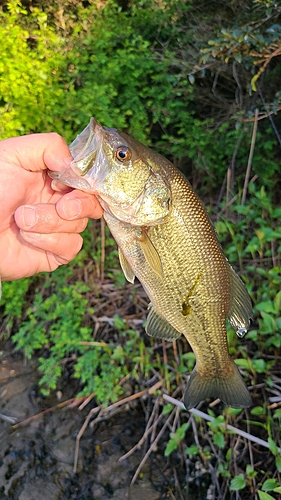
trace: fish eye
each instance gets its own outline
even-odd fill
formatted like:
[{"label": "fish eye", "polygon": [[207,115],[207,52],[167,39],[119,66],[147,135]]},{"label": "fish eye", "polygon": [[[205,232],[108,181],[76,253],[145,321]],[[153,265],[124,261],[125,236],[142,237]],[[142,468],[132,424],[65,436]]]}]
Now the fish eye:
[{"label": "fish eye", "polygon": [[130,160],[131,156],[132,156],[131,152],[129,148],[125,146],[120,146],[116,151],[116,158],[120,161],[122,162]]}]

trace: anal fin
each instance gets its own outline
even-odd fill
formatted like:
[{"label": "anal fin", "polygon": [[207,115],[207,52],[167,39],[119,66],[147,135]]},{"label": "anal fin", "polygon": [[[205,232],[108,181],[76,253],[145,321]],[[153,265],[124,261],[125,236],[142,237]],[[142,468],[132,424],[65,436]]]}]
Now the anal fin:
[{"label": "anal fin", "polygon": [[146,333],[150,336],[162,339],[169,341],[173,341],[180,337],[181,335],[173,326],[160,315],[156,312],[152,305],[150,307],[149,313],[147,318]]}]

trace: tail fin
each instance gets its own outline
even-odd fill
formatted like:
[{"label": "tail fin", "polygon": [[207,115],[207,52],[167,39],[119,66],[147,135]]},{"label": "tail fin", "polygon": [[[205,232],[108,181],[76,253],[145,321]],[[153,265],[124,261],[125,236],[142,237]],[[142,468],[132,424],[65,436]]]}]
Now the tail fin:
[{"label": "tail fin", "polygon": [[210,397],[215,398],[219,398],[228,406],[235,408],[242,408],[251,406],[251,397],[243,380],[237,367],[234,362],[230,360],[232,370],[223,377],[221,376],[209,378],[201,375],[197,372],[195,367],[190,377],[184,397],[184,402],[186,409],[190,409],[194,407],[203,400]]}]

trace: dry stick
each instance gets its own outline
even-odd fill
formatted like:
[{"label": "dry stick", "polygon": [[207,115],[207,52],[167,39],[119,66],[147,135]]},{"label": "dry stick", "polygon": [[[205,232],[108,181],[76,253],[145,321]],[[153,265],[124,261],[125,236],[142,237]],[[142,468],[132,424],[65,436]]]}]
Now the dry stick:
[{"label": "dry stick", "polygon": [[101,223],[101,272],[100,274],[102,283],[104,280],[104,273],[105,255],[105,222],[103,216],[101,219],[100,225]]},{"label": "dry stick", "polygon": [[226,204],[225,209],[226,213],[226,217],[228,217],[228,210],[230,198],[230,194],[233,189],[235,174],[235,167],[236,159],[242,139],[244,134],[243,129],[242,130],[238,138],[229,167],[227,173],[227,178],[226,176],[227,181],[226,194]]},{"label": "dry stick", "polygon": [[21,426],[25,425],[38,418],[42,416],[59,408],[61,408],[68,404],[72,403],[77,398],[72,398],[70,399],[60,403],[37,414],[33,415],[33,416],[22,421],[12,426],[11,429],[15,430],[16,429]]},{"label": "dry stick", "polygon": [[[252,467],[253,471],[254,469],[254,460],[252,446],[250,442],[249,443],[248,447],[249,449],[249,453],[250,463]],[[254,500],[257,500],[256,485],[256,480],[254,476],[252,479],[252,481],[254,489],[254,496],[255,496]],[[246,409],[246,419],[247,431],[249,431],[250,430],[249,419],[248,411]]]},{"label": "dry stick", "polygon": [[[258,87],[258,91],[262,101],[264,107],[267,113],[269,119],[271,123],[273,129],[278,141],[278,142],[281,147],[281,138],[277,128],[275,124],[272,116],[273,112],[271,114],[268,109],[262,93],[260,89]],[[279,111],[279,108],[278,109]]]},{"label": "dry stick", "polygon": [[143,466],[146,462],[150,455],[152,451],[154,451],[156,445],[162,436],[166,428],[169,424],[171,420],[176,412],[176,409],[174,409],[162,428],[155,440],[151,445],[150,447],[141,461],[134,475],[130,484],[130,487],[132,487],[138,476]]},{"label": "dry stick", "polygon": [[163,414],[159,415],[153,423],[152,422],[155,416],[156,410],[158,406],[159,402],[159,400],[157,399],[152,412],[149,419],[144,433],[142,437],[134,447],[132,448],[124,455],[119,458],[118,461],[122,461],[126,459],[132,454],[133,454],[135,450],[140,449],[142,445],[148,436],[152,431],[158,424],[163,417]]},{"label": "dry stick", "polygon": [[101,410],[101,406],[91,409],[91,410],[87,416],[84,423],[79,432],[76,438],[75,450],[74,463],[73,472],[75,473],[77,472],[77,468],[79,451],[80,440],[84,433],[84,432],[88,425],[89,421],[94,414],[99,412]]},{"label": "dry stick", "polygon": [[[152,442],[154,441],[157,428],[157,423],[155,426],[155,421],[153,426],[152,424],[152,430],[150,440]],[[156,419],[157,421],[158,413],[159,405],[158,403],[155,413],[157,415]],[[159,404],[159,401],[158,402]]]},{"label": "dry stick", "polygon": [[[258,121],[268,118],[270,119],[270,118],[273,114],[276,115],[278,111],[280,111],[281,110],[281,106],[277,106],[277,108],[273,111],[268,111],[268,107],[267,109],[265,105],[266,112],[264,114],[260,114],[258,118]],[[243,118],[242,121],[244,123],[254,122],[255,118]],[[281,143],[279,139],[279,143],[281,147]]]},{"label": "dry stick", "polygon": [[107,412],[108,412],[115,408],[133,400],[141,397],[144,395],[153,393],[162,386],[163,382],[162,379],[155,384],[151,387],[149,388],[134,394],[114,403],[108,407],[103,410]]},{"label": "dry stick", "polygon": [[[226,428],[236,434],[249,440],[250,441],[260,445],[269,449],[269,443],[261,439],[235,427],[234,426],[223,423],[219,425]],[[208,421],[212,422],[215,418],[199,410],[193,408],[193,409],[188,410],[191,414]],[[170,403],[171,403],[187,411],[184,405],[181,401],[175,399],[170,396],[163,394],[163,399]],[[278,452],[281,453],[281,448],[278,448]]]},{"label": "dry stick", "polygon": [[91,395],[87,397],[84,401],[78,408],[78,410],[82,411],[83,410],[85,406],[87,406],[90,401],[94,398],[95,394],[96,393],[92,393]]},{"label": "dry stick", "polygon": [[88,346],[88,345],[93,346],[110,347],[109,346],[106,342],[100,341],[79,341],[79,345],[83,345]]},{"label": "dry stick", "polygon": [[78,460],[80,440],[84,433],[92,416],[96,413],[101,410],[105,413],[110,411],[115,408],[133,400],[141,397],[146,394],[151,394],[157,390],[162,385],[162,381],[159,381],[150,388],[127,397],[113,404],[106,408],[102,408],[102,406],[97,407],[92,409],[89,413],[77,436],[76,441],[75,449],[74,464],[73,470],[76,474]]},{"label": "dry stick", "polygon": [[248,161],[245,178],[243,189],[241,205],[243,206],[245,203],[246,197],[249,181],[252,162],[254,152],[256,136],[257,131],[258,117],[258,113],[259,113],[258,109],[256,109],[255,114],[255,119],[253,128],[251,144],[249,156]]}]

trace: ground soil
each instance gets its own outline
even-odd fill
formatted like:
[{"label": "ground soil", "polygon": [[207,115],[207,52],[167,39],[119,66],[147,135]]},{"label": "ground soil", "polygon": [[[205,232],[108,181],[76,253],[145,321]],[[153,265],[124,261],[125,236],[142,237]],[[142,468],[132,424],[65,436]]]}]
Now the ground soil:
[{"label": "ground soil", "polygon": [[[140,403],[123,408],[117,415],[100,422],[95,426],[88,425],[80,441],[77,473],[73,471],[76,437],[89,413],[91,405],[87,405],[82,411],[77,408],[66,407],[48,411],[59,403],[58,396],[65,400],[72,396],[69,380],[60,393],[44,399],[38,389],[39,376],[36,370],[36,362],[27,362],[20,356],[11,356],[6,347],[0,354],[0,500],[63,500],[67,499],[86,500],[130,500],[135,500],[180,499],[187,498],[182,495],[185,471],[179,462],[176,476],[175,465],[164,457],[164,444],[154,450],[134,485],[130,488],[131,479],[144,455],[144,449],[137,450],[127,459],[123,461],[118,460],[135,445],[143,435],[145,424],[144,413]],[[35,416],[28,423],[22,424],[26,419]],[[180,488],[174,482],[180,480],[182,484]]]}]

